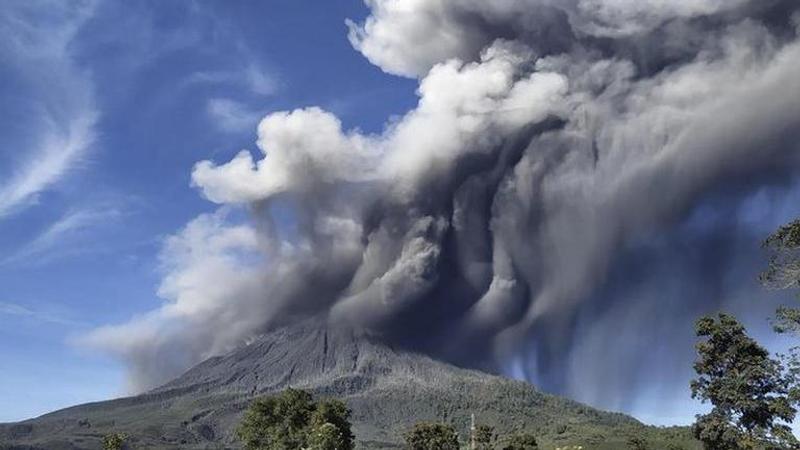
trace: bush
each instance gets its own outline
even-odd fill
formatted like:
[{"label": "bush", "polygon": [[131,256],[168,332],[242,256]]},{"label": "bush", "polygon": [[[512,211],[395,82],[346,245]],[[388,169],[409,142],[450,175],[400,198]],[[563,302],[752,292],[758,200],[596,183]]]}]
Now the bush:
[{"label": "bush", "polygon": [[104,436],[102,440],[103,450],[123,450],[127,436],[122,433],[111,433]]},{"label": "bush", "polygon": [[459,450],[458,436],[454,428],[450,425],[434,423],[418,423],[405,435],[406,447],[409,450]]},{"label": "bush", "polygon": [[486,425],[477,425],[475,428],[475,441],[477,450],[489,450],[493,449],[493,444],[496,438],[495,432],[493,427]]},{"label": "bush", "polygon": [[309,450],[341,450],[348,447],[344,435],[336,426],[331,423],[326,422],[324,424],[314,427],[311,432],[308,440]]},{"label": "bush", "polygon": [[246,412],[242,421],[237,429],[237,435],[243,443],[246,450],[282,450],[306,448],[310,446],[316,450],[352,450],[354,438],[349,421],[350,413],[345,404],[337,400],[324,400],[315,404],[311,395],[303,390],[288,389],[281,394],[255,400]]},{"label": "bush", "polygon": [[501,448],[504,450],[538,450],[538,443],[534,435],[523,433],[512,436],[509,438]]},{"label": "bush", "polygon": [[634,450],[647,450],[648,446],[647,441],[641,437],[634,436],[627,439],[627,445],[629,449]]}]

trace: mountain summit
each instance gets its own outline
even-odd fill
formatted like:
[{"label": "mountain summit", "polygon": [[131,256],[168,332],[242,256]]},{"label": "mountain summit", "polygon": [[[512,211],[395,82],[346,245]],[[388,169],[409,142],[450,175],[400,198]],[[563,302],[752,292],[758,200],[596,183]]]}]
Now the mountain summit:
[{"label": "mountain summit", "polygon": [[403,432],[419,420],[452,422],[465,437],[470,415],[475,413],[481,423],[494,425],[501,434],[524,430],[536,433],[546,442],[574,443],[576,439],[614,440],[645,426],[623,414],[602,412],[575,402],[539,392],[531,384],[454,366],[422,355],[393,348],[363,334],[319,321],[306,321],[269,332],[226,355],[208,359],[162,387],[137,396],[71,407],[20,423],[0,425],[0,448],[60,450],[99,448],[102,436],[113,431],[128,434],[134,448],[237,448],[233,431],[241,413],[253,398],[291,387],[309,390],[316,396],[331,396],[344,400],[353,411],[354,430],[361,448],[398,448]]}]

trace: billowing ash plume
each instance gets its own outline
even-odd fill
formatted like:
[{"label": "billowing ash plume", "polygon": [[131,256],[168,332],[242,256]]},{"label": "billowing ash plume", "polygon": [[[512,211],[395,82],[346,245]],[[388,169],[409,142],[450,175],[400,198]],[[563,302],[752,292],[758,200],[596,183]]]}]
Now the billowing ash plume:
[{"label": "billowing ash plume", "polygon": [[[767,187],[786,186],[800,170],[800,4],[793,0],[367,0],[373,14],[362,24],[349,23],[352,45],[388,73],[419,78],[419,105],[375,136],[344,130],[338,118],[316,107],[270,114],[258,125],[258,155],[244,150],[227,163],[199,162],[192,173],[193,182],[211,202],[223,205],[216,213],[199,217],[167,243],[163,263],[167,274],[159,292],[167,301],[162,308],[127,324],[97,330],[89,339],[121,354],[131,364],[137,387],[152,386],[203,358],[225,351],[267,328],[313,314],[460,364],[521,374],[549,388],[603,404],[605,396],[586,392],[595,376],[611,398],[627,383],[638,366],[650,354],[664,356],[657,348],[636,345],[649,331],[664,340],[690,325],[692,316],[728,296],[736,278],[755,276],[722,261],[743,247],[747,233],[733,229],[744,201]],[[623,325],[647,319],[647,327],[631,328]],[[248,216],[242,220],[237,204],[247,206]],[[629,345],[617,348],[615,337],[624,338]]]}]

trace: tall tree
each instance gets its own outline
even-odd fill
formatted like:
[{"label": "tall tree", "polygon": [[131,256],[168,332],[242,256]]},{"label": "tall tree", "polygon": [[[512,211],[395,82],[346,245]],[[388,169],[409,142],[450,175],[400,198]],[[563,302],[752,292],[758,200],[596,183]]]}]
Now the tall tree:
[{"label": "tall tree", "polygon": [[[763,245],[770,253],[769,267],[761,274],[760,279],[765,286],[772,289],[795,289],[800,287],[800,219],[781,227],[764,241]],[[778,308],[774,324],[776,332],[783,333],[791,333],[800,336],[800,309],[784,306]]]},{"label": "tall tree", "polygon": [[786,423],[793,421],[796,412],[789,394],[791,381],[780,362],[771,358],[768,351],[747,335],[744,327],[732,316],[720,313],[717,318],[703,316],[696,324],[697,335],[703,339],[697,345],[698,358],[694,365],[698,377],[691,382],[692,397],[712,404],[714,409],[708,414],[699,416],[693,428],[695,436],[702,442],[707,450],[727,450],[754,449],[765,445],[780,448],[795,448],[798,444]]},{"label": "tall tree", "polygon": [[127,435],[120,433],[111,433],[104,436],[102,440],[103,450],[121,450],[125,448],[125,442],[127,439]]},{"label": "tall tree", "polygon": [[480,424],[475,427],[474,434],[474,438],[477,450],[490,450],[493,448],[493,444],[496,438],[495,429],[491,426]]},{"label": "tall tree", "polygon": [[[764,241],[763,246],[771,253],[768,268],[760,276],[761,282],[767,287],[773,289],[795,289],[800,288],[800,219],[799,219],[781,227]],[[779,333],[792,335],[796,338],[800,337],[800,308],[786,306],[782,306],[777,309],[775,318],[773,322],[774,330]],[[800,346],[795,346],[790,349],[789,353],[781,356],[788,374],[792,379],[789,397],[797,404],[800,400]]]},{"label": "tall tree", "polygon": [[325,400],[315,403],[310,393],[300,390],[288,389],[280,394],[255,400],[245,414],[237,430],[237,435],[243,443],[246,450],[295,450],[310,446],[316,450],[352,450],[354,439],[349,421],[350,412],[342,402],[335,400]]},{"label": "tall tree", "polygon": [[405,436],[406,445],[408,450],[459,450],[458,436],[455,430],[451,425],[436,423],[426,423],[417,423]]},{"label": "tall tree", "polygon": [[327,422],[320,425],[314,426],[310,433],[308,441],[308,450],[342,450],[353,447],[348,444],[346,439],[341,430],[331,423]]},{"label": "tall tree", "polygon": [[535,450],[539,449],[537,439],[532,434],[524,433],[516,434],[507,439],[501,447],[502,450]]},{"label": "tall tree", "polygon": [[317,403],[314,411],[311,416],[310,423],[312,428],[320,429],[327,424],[331,424],[342,437],[342,446],[338,447],[338,450],[351,450],[354,446],[354,435],[351,429],[350,418],[351,412],[347,407],[344,402],[336,399],[325,399]]},{"label": "tall tree", "polygon": [[761,274],[761,280],[767,287],[779,289],[796,288],[800,287],[800,219],[781,227],[764,241],[763,246],[771,253],[768,269]]},{"label": "tall tree", "polygon": [[648,450],[648,446],[647,442],[643,437],[637,436],[631,436],[627,441],[627,445],[628,449],[633,450]]}]

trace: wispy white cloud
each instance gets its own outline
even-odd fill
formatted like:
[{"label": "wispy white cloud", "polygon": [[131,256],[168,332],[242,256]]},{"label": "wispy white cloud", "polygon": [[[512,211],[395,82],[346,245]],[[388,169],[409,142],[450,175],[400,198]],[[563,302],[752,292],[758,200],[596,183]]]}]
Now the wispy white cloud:
[{"label": "wispy white cloud", "polygon": [[79,161],[90,146],[94,138],[93,128],[96,120],[96,113],[92,111],[80,111],[78,116],[72,119],[65,132],[59,132],[55,125],[45,126],[43,130],[38,131],[43,134],[43,141],[39,147],[32,152],[33,156],[16,169],[4,184],[0,185],[0,217],[7,216],[19,208],[35,203],[38,194],[59,181]]},{"label": "wispy white cloud", "polygon": [[[246,90],[251,94],[255,94],[261,96],[270,96],[276,94],[280,88],[280,81],[278,76],[272,71],[255,62],[252,62],[240,69],[228,71],[199,71],[186,78],[185,85],[202,84],[215,84],[232,85],[237,86]],[[243,58],[254,59],[246,51]]]},{"label": "wispy white cloud", "polygon": [[[264,97],[274,95],[279,89],[279,82],[277,77],[270,71],[255,63],[251,63],[241,70],[235,71],[219,71],[197,72],[187,79],[187,85],[196,84],[213,84],[234,85],[246,91],[250,96],[254,95]],[[206,111],[210,119],[221,131],[235,133],[252,130],[259,120],[266,114],[265,110],[254,108],[247,104],[230,98],[219,97],[208,99],[206,106]]]},{"label": "wispy white cloud", "polygon": [[0,316],[11,316],[27,318],[43,323],[54,324],[72,327],[85,326],[86,324],[79,321],[68,318],[61,314],[32,308],[15,303],[5,302],[0,301]]},{"label": "wispy white cloud", "polygon": [[70,45],[84,23],[93,15],[94,2],[79,2],[71,6],[49,3],[35,5],[27,2],[11,3],[0,15],[0,52],[4,65],[23,76],[31,87],[30,102],[37,110],[39,118],[25,133],[39,137],[31,148],[6,149],[16,163],[10,170],[2,175],[5,180],[0,183],[0,219],[35,203],[39,194],[55,185],[83,160],[95,137],[94,127],[99,116],[94,100],[93,89],[90,79],[77,65],[70,50]]},{"label": "wispy white cloud", "polygon": [[[75,244],[85,237],[90,229],[118,220],[122,215],[121,210],[111,207],[95,208],[78,210],[69,212],[48,227],[44,231],[7,258],[0,260],[0,265],[29,264],[40,264],[54,260],[66,254],[72,254],[81,250],[76,250]],[[85,251],[87,247],[82,247]]]},{"label": "wispy white cloud", "polygon": [[272,95],[278,91],[279,85],[277,77],[272,73],[255,64],[250,64],[245,72],[245,77],[247,84],[252,92],[263,96]]},{"label": "wispy white cloud", "polygon": [[212,122],[222,130],[228,132],[239,132],[252,130],[264,113],[250,108],[246,105],[240,102],[231,99],[223,98],[213,98],[208,101],[207,106],[207,112]]},{"label": "wispy white cloud", "polygon": [[[253,61],[240,70],[230,71],[204,71],[196,72],[186,79],[183,88],[198,84],[205,85],[221,85],[234,86],[243,91],[250,97],[257,96],[265,97],[274,95],[280,88],[280,84],[276,75]],[[266,114],[266,110],[254,108],[247,104],[231,98],[221,97],[216,97],[208,100],[206,104],[206,112],[210,120],[219,130],[229,133],[237,133],[252,130],[260,119]],[[246,58],[252,58],[245,52]]]}]

